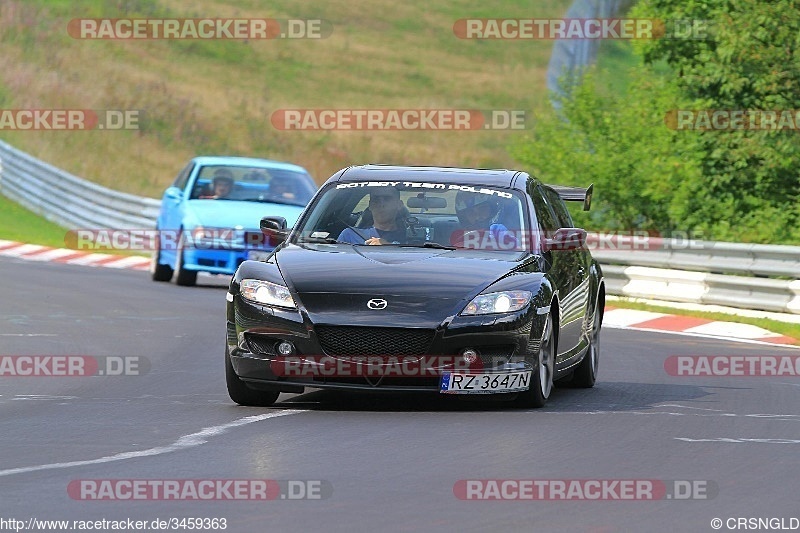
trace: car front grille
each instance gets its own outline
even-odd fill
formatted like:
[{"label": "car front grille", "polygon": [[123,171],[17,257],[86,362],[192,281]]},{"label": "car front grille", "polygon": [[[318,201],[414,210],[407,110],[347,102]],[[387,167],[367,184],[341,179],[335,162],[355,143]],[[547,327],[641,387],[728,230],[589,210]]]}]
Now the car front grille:
[{"label": "car front grille", "polygon": [[246,334],[245,336],[251,353],[266,355],[275,355],[275,351],[274,347],[277,342],[275,338],[267,338],[256,335],[250,335]]},{"label": "car front grille", "polygon": [[476,346],[475,349],[479,352],[481,361],[485,367],[492,367],[506,363],[512,355],[515,349],[515,345],[494,345],[492,346]]},{"label": "car front grille", "polygon": [[350,326],[317,326],[316,330],[322,349],[326,354],[334,356],[377,355],[426,355],[434,338],[434,330],[427,329],[381,328]]}]

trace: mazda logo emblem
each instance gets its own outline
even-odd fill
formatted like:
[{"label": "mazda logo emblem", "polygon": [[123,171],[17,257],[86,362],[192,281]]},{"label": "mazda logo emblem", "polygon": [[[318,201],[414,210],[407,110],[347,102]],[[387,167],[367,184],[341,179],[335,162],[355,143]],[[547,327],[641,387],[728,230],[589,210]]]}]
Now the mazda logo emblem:
[{"label": "mazda logo emblem", "polygon": [[381,299],[372,299],[367,302],[367,307],[372,310],[381,310],[386,308],[388,304],[387,300]]}]

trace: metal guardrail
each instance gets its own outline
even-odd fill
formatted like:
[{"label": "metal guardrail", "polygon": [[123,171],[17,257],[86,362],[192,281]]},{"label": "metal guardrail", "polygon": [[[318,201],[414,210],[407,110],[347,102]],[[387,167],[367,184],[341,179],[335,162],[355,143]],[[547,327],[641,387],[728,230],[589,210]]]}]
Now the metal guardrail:
[{"label": "metal guardrail", "polygon": [[0,140],[0,193],[51,221],[70,229],[87,228],[108,228],[145,229],[154,228],[161,204],[160,200],[141,197],[112,190],[82,179],[37,159]]},{"label": "metal guardrail", "polygon": [[[800,246],[783,246],[700,241],[693,242],[690,249],[683,244],[677,249],[674,242],[650,243],[661,249],[637,250],[593,250],[593,256],[602,263],[609,294],[666,301],[721,305],[729,307],[785,313],[800,314]],[[792,278],[788,279],[774,279],[774,277]]]},{"label": "metal guardrail", "polygon": [[[604,241],[590,237],[587,244],[597,259],[612,264],[661,268],[721,274],[735,274],[748,276],[800,278],[800,246],[752,244],[708,241],[653,238],[643,239],[639,242],[629,239],[625,241],[608,239]],[[609,249],[615,246],[622,249]]]}]

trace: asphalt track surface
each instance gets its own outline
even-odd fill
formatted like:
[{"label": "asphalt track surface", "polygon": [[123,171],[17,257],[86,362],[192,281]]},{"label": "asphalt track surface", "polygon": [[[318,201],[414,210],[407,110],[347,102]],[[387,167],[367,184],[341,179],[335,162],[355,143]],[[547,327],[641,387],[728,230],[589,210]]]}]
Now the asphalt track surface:
[{"label": "asphalt track surface", "polygon": [[[225,285],[223,280],[192,288],[150,282],[147,273],[36,263],[0,257],[0,355],[144,356],[151,369],[139,376],[45,377],[0,377],[0,519],[107,520],[127,519],[226,518],[227,531],[592,531],[713,531],[710,520],[744,517],[799,518],[800,459],[800,377],[675,377],[666,374],[663,361],[670,355],[800,355],[797,350],[669,334],[609,329],[603,331],[599,382],[593,390],[557,388],[548,407],[537,410],[513,410],[500,403],[448,402],[439,397],[348,394],[311,390],[301,395],[283,394],[272,409],[235,406],[226,394],[223,361]],[[225,479],[317,480],[328,490],[323,499],[252,501],[101,501],[73,499],[66,489],[72,481],[123,479],[156,480]],[[597,480],[701,480],[719,491],[709,499],[641,501],[581,500],[464,501],[453,493],[460,479]]]}]

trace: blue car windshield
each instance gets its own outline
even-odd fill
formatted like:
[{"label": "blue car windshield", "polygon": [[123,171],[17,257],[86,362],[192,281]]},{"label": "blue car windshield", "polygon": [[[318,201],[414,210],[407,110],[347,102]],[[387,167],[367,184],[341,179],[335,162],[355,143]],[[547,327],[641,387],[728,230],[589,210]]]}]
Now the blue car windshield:
[{"label": "blue car windshield", "polygon": [[208,165],[201,168],[193,186],[190,198],[204,200],[229,201],[250,201],[305,206],[315,194],[315,186],[313,180],[306,174],[289,170],[258,167]]}]

